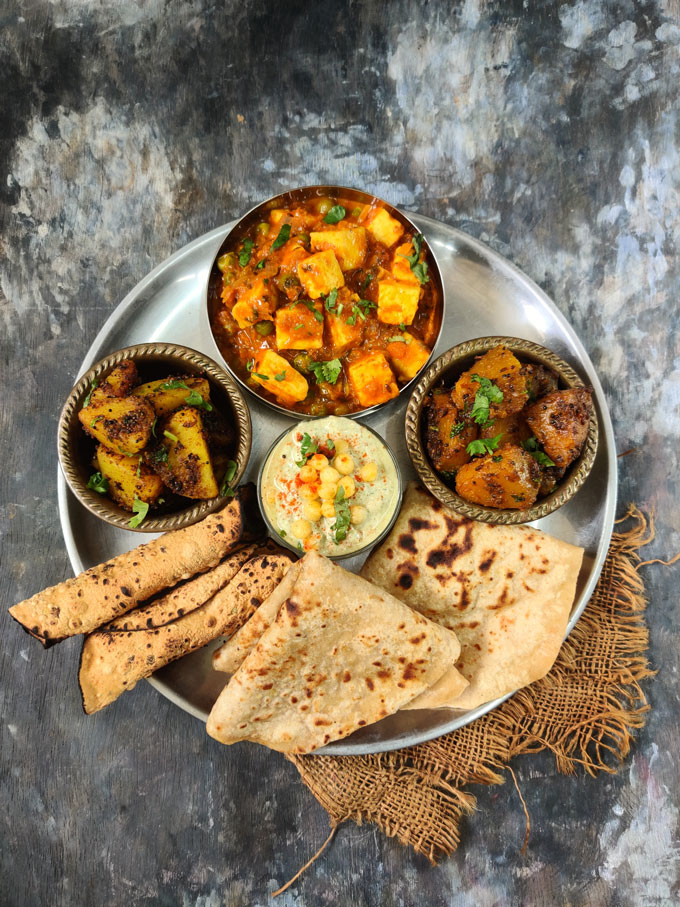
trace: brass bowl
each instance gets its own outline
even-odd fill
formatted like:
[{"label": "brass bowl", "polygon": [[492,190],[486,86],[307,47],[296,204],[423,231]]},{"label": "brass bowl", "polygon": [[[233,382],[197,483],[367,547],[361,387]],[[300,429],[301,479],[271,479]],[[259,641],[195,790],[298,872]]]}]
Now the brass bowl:
[{"label": "brass bowl", "polygon": [[[217,288],[223,278],[216,262],[223,253],[233,248],[240,237],[254,225],[267,217],[271,209],[293,205],[315,198],[340,196],[364,204],[378,202],[409,231],[420,233],[420,229],[401,211],[384,200],[364,191],[340,186],[318,186],[296,188],[272,197],[258,204],[239,219],[229,231],[216,253],[210,268],[205,288],[202,317],[215,344],[215,353],[235,380],[248,392],[252,394],[269,407],[287,416],[299,419],[310,420],[318,417],[300,410],[288,408],[267,398],[259,391],[249,386],[242,375],[230,365],[213,329],[213,318],[221,304]],[[440,299],[438,332],[432,346],[429,362],[441,334],[445,309],[445,290],[440,270],[431,246],[428,241],[427,252],[428,275]],[[348,418],[363,417],[398,400],[414,383],[426,367],[427,362],[412,379],[399,388],[398,396],[385,402],[349,413],[342,413]]]},{"label": "brass bowl", "polygon": [[[211,359],[192,349],[172,344],[152,343],[126,347],[99,361],[84,374],[69,394],[61,414],[58,427],[58,455],[61,468],[69,487],[80,503],[92,513],[110,524],[129,531],[157,533],[189,526],[222,507],[229,498],[222,496],[207,500],[181,499],[173,495],[174,507],[167,512],[145,519],[141,525],[132,530],[129,524],[132,515],[109,498],[88,488],[87,483],[93,469],[91,462],[96,443],[84,432],[77,416],[95,379],[99,381],[124,360],[133,359],[144,382],[172,375],[202,375],[209,380],[211,391],[211,403],[235,428],[236,436],[235,449],[230,450],[230,456],[238,465],[230,487],[236,487],[246,468],[251,448],[252,434],[251,419],[245,399],[235,382]],[[183,500],[187,506],[177,506]]]},{"label": "brass bowl", "polygon": [[503,345],[516,354],[520,360],[536,363],[550,368],[560,377],[560,388],[583,387],[584,383],[570,365],[554,353],[541,345],[520,338],[497,336],[473,339],[451,348],[430,365],[414,389],[406,411],[405,423],[406,445],[413,464],[422,482],[438,500],[463,516],[483,522],[502,524],[521,524],[537,520],[560,508],[581,488],[592,468],[597,450],[599,430],[595,410],[591,415],[588,432],[581,454],[568,469],[563,479],[552,492],[525,510],[507,510],[482,507],[464,499],[442,481],[430,462],[423,444],[421,419],[424,400],[430,391],[443,383],[452,386],[456,379],[474,363],[475,359],[496,346]]}]

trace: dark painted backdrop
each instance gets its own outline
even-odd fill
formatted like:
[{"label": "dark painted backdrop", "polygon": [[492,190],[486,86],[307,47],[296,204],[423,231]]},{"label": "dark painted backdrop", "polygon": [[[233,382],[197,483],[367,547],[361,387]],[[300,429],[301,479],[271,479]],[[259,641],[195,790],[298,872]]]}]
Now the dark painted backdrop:
[{"label": "dark painted backdrop", "polygon": [[[677,0],[554,3],[492,2],[226,2],[7,0],[0,5],[0,289],[3,373],[1,414],[2,602],[7,605],[71,575],[57,517],[55,429],[59,410],[93,336],[121,299],[148,271],[180,246],[282,188],[321,181],[354,185],[462,228],[508,256],[548,291],[577,330],[598,369],[609,399],[620,452],[621,500],[656,507],[659,531],[654,554],[680,549],[678,496],[680,376],[677,251],[680,234],[679,78],[680,32]],[[0,903],[11,905],[260,905],[317,847],[328,831],[325,816],[282,758],[254,746],[218,747],[194,720],[144,685],[87,721],[81,714],[76,679],[79,642],[72,640],[44,653],[2,611],[0,668],[2,846],[0,850]],[[677,569],[649,572],[652,660],[661,673],[648,687],[653,712],[620,774],[597,779],[560,777],[549,757],[525,758],[516,765],[533,823],[527,855],[520,855],[525,821],[513,786],[479,791],[479,811],[465,823],[461,851],[436,869],[370,827],[344,827],[327,855],[277,903],[284,905],[671,904],[678,898]]]}]

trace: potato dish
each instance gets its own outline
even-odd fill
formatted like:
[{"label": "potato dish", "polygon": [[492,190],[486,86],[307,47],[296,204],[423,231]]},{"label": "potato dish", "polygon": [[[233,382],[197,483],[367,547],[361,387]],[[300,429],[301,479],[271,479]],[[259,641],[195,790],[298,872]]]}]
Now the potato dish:
[{"label": "potato dish", "polygon": [[584,387],[560,388],[558,375],[543,365],[521,361],[506,347],[496,346],[480,357],[471,368],[461,374],[453,387],[442,386],[432,390],[425,400],[423,438],[430,461],[437,472],[463,499],[484,507],[523,510],[553,491],[580,454],[587,436],[592,409],[592,389]]},{"label": "potato dish", "polygon": [[210,499],[230,492],[229,484],[237,465],[228,457],[235,435],[210,401],[210,385],[208,379],[198,375],[168,376],[141,384],[135,361],[128,359],[116,366],[101,383],[94,382],[78,414],[79,421],[86,434],[96,442],[92,463],[94,469],[87,487],[109,497],[123,509],[131,512],[130,528],[137,528],[151,509],[173,510],[177,496],[192,499]]}]

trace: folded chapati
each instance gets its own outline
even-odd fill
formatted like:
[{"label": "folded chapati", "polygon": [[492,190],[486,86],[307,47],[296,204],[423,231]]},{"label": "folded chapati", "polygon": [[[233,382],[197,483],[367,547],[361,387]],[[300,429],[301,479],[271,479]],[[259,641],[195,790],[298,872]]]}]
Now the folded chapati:
[{"label": "folded chapati", "polygon": [[283,752],[306,753],[392,714],[438,681],[456,661],[460,648],[454,634],[405,606],[401,601],[312,551],[299,562],[297,574],[276,614],[218,698],[206,723],[209,735],[226,744],[248,739]]},{"label": "folded chapati", "polygon": [[125,691],[133,688],[138,681],[173,661],[240,627],[280,582],[293,561],[294,555],[269,542],[258,548],[250,546],[233,554],[213,570],[186,583],[152,604],[136,610],[95,631],[85,638],[81,656],[79,679],[85,712],[90,714],[111,703]]},{"label": "folded chapati", "polygon": [[430,690],[420,703],[411,702],[411,707],[444,707],[470,709],[509,693],[544,676],[552,667],[565,635],[584,551],[531,527],[491,525],[464,518],[447,509],[423,489],[411,483],[395,526],[385,542],[370,555],[360,574],[432,620],[454,631],[463,648],[456,666],[470,684],[459,696],[452,697],[445,691]]}]

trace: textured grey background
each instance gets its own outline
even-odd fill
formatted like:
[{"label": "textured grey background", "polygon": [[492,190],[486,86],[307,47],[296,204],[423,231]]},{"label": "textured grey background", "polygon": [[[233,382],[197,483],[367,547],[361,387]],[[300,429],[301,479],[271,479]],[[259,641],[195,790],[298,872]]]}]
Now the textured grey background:
[{"label": "textured grey background", "polygon": [[[680,373],[678,326],[680,209],[679,107],[680,27],[678,0],[598,3],[446,2],[209,2],[6,0],[0,6],[0,284],[2,364],[2,602],[8,605],[70,575],[56,510],[55,435],[58,412],[92,338],[115,306],[143,275],[181,245],[282,188],[316,182],[344,182],[463,228],[509,257],[548,291],[575,327],[599,370],[610,404],[620,451],[635,450],[620,461],[621,499],[656,508],[660,536],[649,551],[661,555],[680,550],[678,496]],[[283,758],[254,746],[219,747],[190,718],[143,684],[96,717],[82,717],[76,682],[78,640],[44,651],[8,619],[3,607],[0,669],[2,846],[0,850],[0,902],[4,905],[260,905],[315,850],[327,833],[326,817]],[[479,792],[479,811],[464,824],[462,849],[436,869],[370,827],[344,826],[329,852],[278,903],[282,905],[657,905],[679,900],[677,568],[648,568],[652,661],[661,672],[647,687],[653,710],[620,774],[597,779],[560,777],[548,756],[521,759],[516,766],[533,821],[529,848],[520,856],[525,820],[512,785]]]}]

